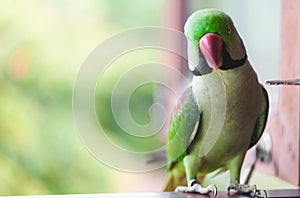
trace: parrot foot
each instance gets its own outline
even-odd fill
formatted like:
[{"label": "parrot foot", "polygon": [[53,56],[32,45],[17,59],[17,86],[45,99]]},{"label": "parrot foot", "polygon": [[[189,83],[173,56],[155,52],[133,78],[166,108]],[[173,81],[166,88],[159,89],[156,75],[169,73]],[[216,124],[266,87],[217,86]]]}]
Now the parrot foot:
[{"label": "parrot foot", "polygon": [[228,187],[228,195],[230,195],[232,190],[236,192],[234,193],[241,194],[249,194],[253,196],[254,197],[267,197],[266,192],[265,190],[257,190],[257,189],[256,185],[238,184],[240,183],[236,182],[232,184]]},{"label": "parrot foot", "polygon": [[206,187],[202,187],[200,183],[199,183],[194,179],[190,181],[188,186],[178,186],[175,190],[175,192],[195,193],[204,194],[210,194],[208,193],[212,192],[214,197],[216,197],[217,193],[217,189],[215,185],[210,185]]}]

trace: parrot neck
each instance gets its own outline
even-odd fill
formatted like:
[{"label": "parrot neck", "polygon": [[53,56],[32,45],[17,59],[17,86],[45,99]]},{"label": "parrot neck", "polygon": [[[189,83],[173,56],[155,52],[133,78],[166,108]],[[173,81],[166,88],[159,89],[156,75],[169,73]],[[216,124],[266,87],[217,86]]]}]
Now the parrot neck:
[{"label": "parrot neck", "polygon": [[[242,59],[234,60],[233,60],[227,51],[228,50],[223,50],[223,65],[219,68],[222,70],[227,70],[236,68],[244,65],[247,59],[247,53]],[[199,76],[207,74],[206,72],[202,72],[197,69],[199,68],[195,68],[192,72],[194,76]],[[212,72],[212,70],[211,69],[208,73]]]},{"label": "parrot neck", "polygon": [[246,62],[247,58],[247,54],[245,52],[245,56],[241,59],[235,60],[232,59],[227,50],[224,49],[223,52],[223,64],[220,68],[220,69],[225,70],[236,68],[242,66]]}]

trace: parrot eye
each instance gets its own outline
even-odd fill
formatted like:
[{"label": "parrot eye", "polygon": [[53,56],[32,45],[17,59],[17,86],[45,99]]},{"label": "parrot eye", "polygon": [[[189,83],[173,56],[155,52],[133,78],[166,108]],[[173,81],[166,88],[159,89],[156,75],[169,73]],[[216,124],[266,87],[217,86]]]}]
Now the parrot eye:
[{"label": "parrot eye", "polygon": [[229,35],[231,33],[231,29],[232,28],[228,27],[227,32]]}]

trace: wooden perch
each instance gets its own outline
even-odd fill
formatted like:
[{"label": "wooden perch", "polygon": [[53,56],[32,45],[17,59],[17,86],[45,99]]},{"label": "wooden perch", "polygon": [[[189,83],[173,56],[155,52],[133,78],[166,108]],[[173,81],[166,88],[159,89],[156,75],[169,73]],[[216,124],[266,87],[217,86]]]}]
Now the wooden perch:
[{"label": "wooden perch", "polygon": [[[150,198],[206,198],[210,196],[206,195],[202,195],[190,193],[185,193],[165,192],[161,193],[157,192],[152,192],[150,193],[126,193],[104,194],[80,194],[58,195],[36,196],[15,196],[15,198],[45,198],[43,197],[52,198],[137,198],[141,197]],[[300,197],[300,190],[298,189],[293,189],[285,190],[287,189],[283,190],[267,190],[267,196],[270,197]],[[230,197],[232,198],[247,197],[249,196],[241,195],[227,195],[227,191],[222,191],[218,192],[217,198],[221,197],[223,198]]]},{"label": "wooden perch", "polygon": [[271,85],[300,85],[300,79],[290,79],[288,80],[274,80],[266,81],[266,84]]}]

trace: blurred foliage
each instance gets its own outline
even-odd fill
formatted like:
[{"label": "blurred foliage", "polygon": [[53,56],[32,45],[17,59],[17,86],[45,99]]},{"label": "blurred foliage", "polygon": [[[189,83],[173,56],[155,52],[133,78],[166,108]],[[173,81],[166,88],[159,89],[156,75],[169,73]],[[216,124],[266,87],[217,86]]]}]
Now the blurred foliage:
[{"label": "blurred foliage", "polygon": [[[114,142],[125,149],[140,152],[152,151],[163,146],[163,142],[160,142],[158,136],[142,137],[133,136],[120,127],[112,112],[112,104],[111,100],[115,85],[118,86],[119,81],[122,77],[131,74],[126,73],[132,68],[140,66],[144,64],[159,60],[161,56],[160,51],[151,49],[138,49],[140,50],[135,50],[120,57],[110,65],[108,69],[105,71],[98,84],[96,93],[96,109],[99,120],[101,124],[106,130],[106,135]],[[151,84],[145,84],[133,90],[124,90],[121,92],[114,93],[115,100],[119,103],[123,103],[127,99],[128,93],[133,92],[130,96],[128,105],[133,122],[137,125],[145,125],[152,121],[149,113],[149,109],[154,102],[154,94],[159,87],[159,85]],[[129,78],[141,79],[143,82],[144,77],[135,75]],[[152,74],[145,73],[144,75],[149,75],[153,76],[160,71],[152,71]],[[122,118],[128,123],[131,121],[129,117]],[[153,132],[150,131],[145,133],[147,134]]]},{"label": "blurred foliage", "polygon": [[[89,154],[80,141],[74,124],[72,110],[72,95],[73,83],[80,66],[91,50],[103,40],[111,35],[132,27],[150,25],[160,25],[162,5],[163,1],[133,0],[129,1],[117,0],[86,1],[80,0],[47,0],[43,1],[33,0],[22,1],[14,0],[1,0],[0,5],[0,63],[1,67],[0,80],[0,195],[37,194],[88,193],[117,191],[116,182],[118,178],[112,178],[111,169],[101,164]],[[146,109],[152,102],[152,86],[146,86],[134,93],[133,101],[132,110],[138,122],[145,123],[149,118],[145,113]],[[121,130],[113,121],[110,112],[109,100],[112,86],[106,86],[103,90],[97,94],[97,106],[100,111],[108,112],[107,116],[100,118],[101,122],[116,137]],[[117,74],[113,72],[105,77],[103,83],[107,85],[111,85],[124,70],[120,69]],[[146,142],[146,147],[150,145],[160,146],[159,142],[152,144],[158,139],[152,138]],[[137,140],[122,138],[123,143],[132,145]],[[129,69],[132,65],[129,59],[122,67]],[[133,147],[139,147],[145,143],[138,141]],[[141,57],[142,62],[148,57]]]}]

